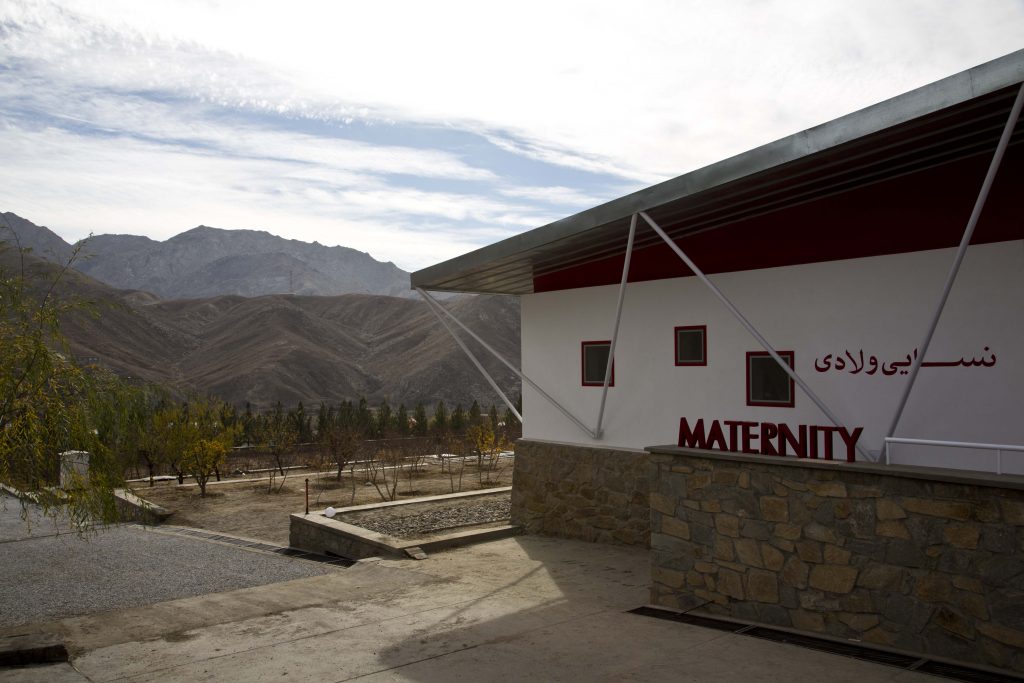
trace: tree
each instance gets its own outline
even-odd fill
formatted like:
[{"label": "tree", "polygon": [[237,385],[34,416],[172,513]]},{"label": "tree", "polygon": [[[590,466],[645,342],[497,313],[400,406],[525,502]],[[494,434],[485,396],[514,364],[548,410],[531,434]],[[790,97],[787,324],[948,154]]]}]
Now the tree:
[{"label": "tree", "polygon": [[385,397],[378,408],[376,418],[376,432],[378,437],[382,438],[387,436],[392,433],[393,423],[393,416],[391,408]]},{"label": "tree", "polygon": [[466,425],[466,414],[460,402],[456,406],[451,415],[450,422],[451,429],[453,433],[458,434],[462,433]]},{"label": "tree", "polygon": [[[14,237],[16,249],[0,245],[0,411],[0,482],[31,494],[48,514],[66,513],[73,523],[83,526],[93,521],[115,521],[117,512],[113,489],[122,483],[123,473],[95,432],[89,398],[94,386],[89,374],[69,360],[66,343],[60,331],[60,315],[86,311],[84,302],[58,298],[58,287],[73,274],[69,273],[82,245],[77,246],[68,261],[58,268],[39,263],[32,263],[27,250],[21,248],[16,233],[7,226]],[[53,488],[59,483],[61,451],[86,450],[91,454],[89,477],[64,492]]]},{"label": "tree", "polygon": [[470,426],[479,425],[482,419],[480,406],[476,400],[474,400],[469,410],[468,421]]},{"label": "tree", "polygon": [[407,436],[410,430],[408,413],[404,403],[401,403],[398,409],[395,419],[397,431],[400,436]]},{"label": "tree", "polygon": [[493,403],[489,410],[488,415],[493,432],[498,432],[499,423],[498,412],[496,407]]},{"label": "tree", "polygon": [[[272,456],[275,464],[282,477],[286,476],[285,467],[285,460],[293,454],[293,450],[297,440],[298,434],[295,428],[295,422],[284,411],[279,400],[266,418],[264,436],[267,446]],[[274,482],[271,477],[271,488]]]},{"label": "tree", "polygon": [[414,410],[413,419],[415,421],[414,428],[415,435],[422,436],[427,435],[428,427],[428,420],[425,407],[422,402],[418,402]]},{"label": "tree", "polygon": [[312,431],[311,416],[306,415],[303,404],[300,400],[295,409],[288,411],[288,418],[291,422],[291,429],[295,434],[298,443],[308,443],[312,441]]},{"label": "tree", "polygon": [[447,412],[443,401],[439,401],[435,410],[433,424],[435,431],[439,434],[445,433],[448,429],[448,421]]},{"label": "tree", "polygon": [[213,474],[226,459],[227,449],[222,440],[201,438],[191,444],[185,452],[184,457],[185,465],[196,481],[200,488],[200,497],[205,497],[207,483]]},{"label": "tree", "polygon": [[351,402],[345,402],[337,409],[331,408],[326,411],[323,418],[319,423],[318,432],[318,439],[322,449],[337,466],[337,474],[336,479],[340,482],[344,467],[353,459],[358,450],[362,437],[357,425],[354,411]]},{"label": "tree", "polygon": [[238,432],[237,427],[231,423],[231,411],[225,409],[225,404],[216,398],[195,398],[188,405],[187,418],[181,426],[180,441],[182,468],[194,478],[199,486],[201,497],[205,497],[207,481],[216,472],[219,480],[219,468],[225,462],[227,453],[234,442]]}]

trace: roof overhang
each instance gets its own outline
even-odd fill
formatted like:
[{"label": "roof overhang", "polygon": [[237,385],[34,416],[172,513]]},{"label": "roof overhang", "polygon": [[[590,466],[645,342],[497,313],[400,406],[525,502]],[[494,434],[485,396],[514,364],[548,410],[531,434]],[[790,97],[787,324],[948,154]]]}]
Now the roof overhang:
[{"label": "roof overhang", "polygon": [[[1024,49],[992,61],[845,116],[477,250],[410,274],[412,287],[436,291],[515,294],[533,293],[537,279],[624,253],[632,214],[645,210],[675,240],[863,187],[994,151],[1020,82],[1024,81]],[[650,230],[636,236],[637,251],[656,244],[660,239]],[[1010,144],[1019,150],[1024,141],[1024,126],[1018,126]]]}]

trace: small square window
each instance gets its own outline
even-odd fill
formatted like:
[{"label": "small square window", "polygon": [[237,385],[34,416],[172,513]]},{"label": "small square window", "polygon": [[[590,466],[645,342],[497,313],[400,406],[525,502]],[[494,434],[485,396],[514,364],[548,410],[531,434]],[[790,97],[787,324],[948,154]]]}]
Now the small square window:
[{"label": "small square window", "polygon": [[[746,352],[746,378],[747,406],[795,407],[795,384],[793,380],[767,352]],[[790,351],[778,351],[779,356],[789,364],[790,368],[794,368],[794,353]]]},{"label": "small square window", "polygon": [[[582,369],[582,386],[603,386],[611,345],[610,341],[586,341],[581,343]],[[609,386],[614,386],[615,378],[614,365],[613,361]]]},{"label": "small square window", "polygon": [[674,328],[675,340],[675,366],[707,366],[707,341],[706,326],[700,325],[698,326],[680,326]]}]

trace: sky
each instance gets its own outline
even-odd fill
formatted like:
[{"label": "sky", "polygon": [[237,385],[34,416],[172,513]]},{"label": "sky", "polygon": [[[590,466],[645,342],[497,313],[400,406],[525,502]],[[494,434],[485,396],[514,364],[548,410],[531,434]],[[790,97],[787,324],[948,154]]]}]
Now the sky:
[{"label": "sky", "polygon": [[199,225],[264,230],[286,238],[352,247],[408,270],[417,270],[794,133],[1024,47],[1024,0],[780,0],[544,2],[357,2],[176,0],[172,2],[0,0],[0,208],[49,227],[70,242],[94,233],[131,233],[162,240]]}]

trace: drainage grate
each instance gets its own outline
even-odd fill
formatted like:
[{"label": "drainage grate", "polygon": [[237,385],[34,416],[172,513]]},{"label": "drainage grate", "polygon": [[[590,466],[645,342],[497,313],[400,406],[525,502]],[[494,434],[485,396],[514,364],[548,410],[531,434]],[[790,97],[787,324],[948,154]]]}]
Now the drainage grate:
[{"label": "drainage grate", "polygon": [[746,627],[744,625],[704,616],[675,612],[644,606],[630,611],[630,613],[689,624],[711,629],[733,632]]},{"label": "drainage grate", "polygon": [[261,551],[273,553],[297,559],[317,562],[340,567],[351,567],[356,561],[338,555],[314,553],[294,548],[279,546],[220,534],[199,529],[162,525],[156,528],[161,531],[169,531],[175,533]]},{"label": "drainage grate", "polygon": [[629,613],[750,636],[896,667],[972,683],[1023,683],[1024,679],[1013,674],[992,672],[963,665],[935,661],[900,653],[891,652],[858,643],[846,643],[813,636],[793,633],[768,627],[714,618],[710,616],[676,612],[666,609],[644,606],[629,611]]},{"label": "drainage grate", "polygon": [[914,670],[930,674],[973,683],[1020,683],[1024,678],[1004,674],[985,671],[950,663],[938,662],[929,660]]},{"label": "drainage grate", "polygon": [[922,658],[899,653],[895,653],[864,646],[856,643],[844,643],[801,634],[796,634],[763,627],[754,627],[744,631],[744,634],[759,638],[776,642],[780,642],[839,655],[875,662],[901,668],[909,668]]}]

